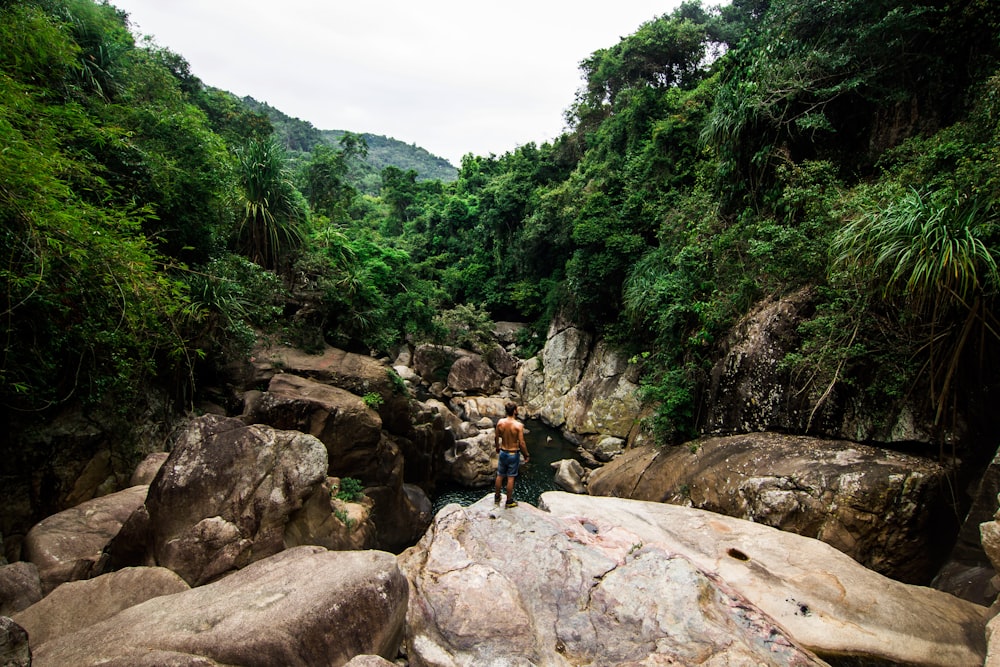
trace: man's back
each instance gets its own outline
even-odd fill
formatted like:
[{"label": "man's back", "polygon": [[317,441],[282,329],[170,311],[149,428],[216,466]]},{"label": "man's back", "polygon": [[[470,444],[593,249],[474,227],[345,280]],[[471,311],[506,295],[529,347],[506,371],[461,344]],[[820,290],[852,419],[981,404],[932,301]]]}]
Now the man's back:
[{"label": "man's back", "polygon": [[500,441],[500,448],[507,451],[519,451],[524,443],[523,433],[524,425],[512,417],[506,417],[499,420],[496,426],[496,431]]}]

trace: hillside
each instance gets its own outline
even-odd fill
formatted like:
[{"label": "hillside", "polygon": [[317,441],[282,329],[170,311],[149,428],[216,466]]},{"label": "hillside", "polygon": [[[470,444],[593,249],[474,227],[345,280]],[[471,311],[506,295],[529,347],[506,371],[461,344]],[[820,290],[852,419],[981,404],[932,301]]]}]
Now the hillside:
[{"label": "hillside", "polygon": [[[405,172],[411,170],[416,172],[418,181],[439,180],[443,182],[456,181],[458,170],[444,158],[433,155],[425,149],[390,137],[369,133],[354,133],[360,135],[367,144],[368,154],[362,165],[355,165],[351,175],[353,183],[360,191],[372,194],[377,193],[378,177],[385,166],[394,166]],[[292,157],[306,159],[316,144],[324,142],[334,148],[338,148],[340,139],[346,134],[347,130],[319,130],[308,121],[292,117],[264,102],[260,102],[250,96],[245,96],[242,101],[253,111],[265,114],[273,125],[276,136]]]}]

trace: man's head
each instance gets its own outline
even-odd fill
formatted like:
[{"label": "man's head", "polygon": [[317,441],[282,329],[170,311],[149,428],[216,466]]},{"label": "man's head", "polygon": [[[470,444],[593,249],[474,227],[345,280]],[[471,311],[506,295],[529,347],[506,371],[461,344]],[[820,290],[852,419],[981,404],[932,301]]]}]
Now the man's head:
[{"label": "man's head", "polygon": [[515,403],[511,401],[507,401],[505,404],[505,411],[507,416],[510,417],[514,416],[517,410],[517,407]]}]

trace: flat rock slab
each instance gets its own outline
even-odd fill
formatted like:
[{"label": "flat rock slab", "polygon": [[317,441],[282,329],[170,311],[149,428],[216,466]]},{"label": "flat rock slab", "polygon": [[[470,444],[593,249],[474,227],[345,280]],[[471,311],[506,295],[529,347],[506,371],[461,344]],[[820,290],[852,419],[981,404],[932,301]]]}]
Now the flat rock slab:
[{"label": "flat rock slab", "polygon": [[341,665],[358,655],[377,655],[395,657],[402,633],[408,592],[407,583],[391,554],[377,551],[335,552],[303,545],[254,563],[217,582],[176,594],[155,598],[82,630],[48,642],[34,650],[33,667],[115,665],[238,665],[246,667],[309,667],[317,665]]},{"label": "flat rock slab", "polygon": [[780,624],[794,640],[823,656],[850,656],[912,665],[950,667],[980,667],[986,655],[985,632],[987,609],[933,589],[900,583],[867,569],[839,551],[822,542],[758,524],[692,508],[656,503],[551,492],[542,495],[541,504],[570,527],[586,526],[597,538],[615,543],[628,542],[684,556],[703,571],[722,580]]},{"label": "flat rock slab", "polygon": [[412,586],[407,622],[407,654],[412,664],[425,666],[634,665],[817,665],[824,664],[789,638],[785,631],[721,580],[698,569],[689,559],[629,540],[611,541],[575,521],[568,521],[525,504],[509,510],[495,509],[490,496],[466,509],[452,504],[442,510],[421,542],[401,555],[399,561]]}]

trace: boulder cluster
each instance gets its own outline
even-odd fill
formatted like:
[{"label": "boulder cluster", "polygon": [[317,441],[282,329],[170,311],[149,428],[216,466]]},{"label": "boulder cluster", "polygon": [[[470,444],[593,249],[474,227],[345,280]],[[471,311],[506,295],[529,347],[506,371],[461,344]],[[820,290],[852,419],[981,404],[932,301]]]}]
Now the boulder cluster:
[{"label": "boulder cluster", "polygon": [[[0,665],[132,665],[571,666],[894,664],[951,667],[1000,664],[1000,633],[992,633],[990,599],[965,599],[927,586],[947,555],[949,474],[936,462],[842,439],[822,439],[763,431],[712,435],[674,448],[658,448],[643,440],[636,365],[573,325],[556,321],[539,356],[521,361],[512,354],[513,327],[500,327],[496,342],[473,351],[434,345],[403,349],[394,361],[329,349],[313,356],[282,346],[256,349],[252,363],[238,370],[237,394],[189,419],[165,449],[142,460],[123,489],[72,503],[38,522],[17,543],[17,558],[0,562]],[[431,498],[441,481],[479,488],[491,484],[496,465],[492,428],[510,400],[578,443],[581,457],[553,465],[559,492],[544,493],[538,507],[496,508],[489,493],[471,506],[448,505],[433,516]],[[989,556],[1000,566],[1000,512],[977,530]]]}]

